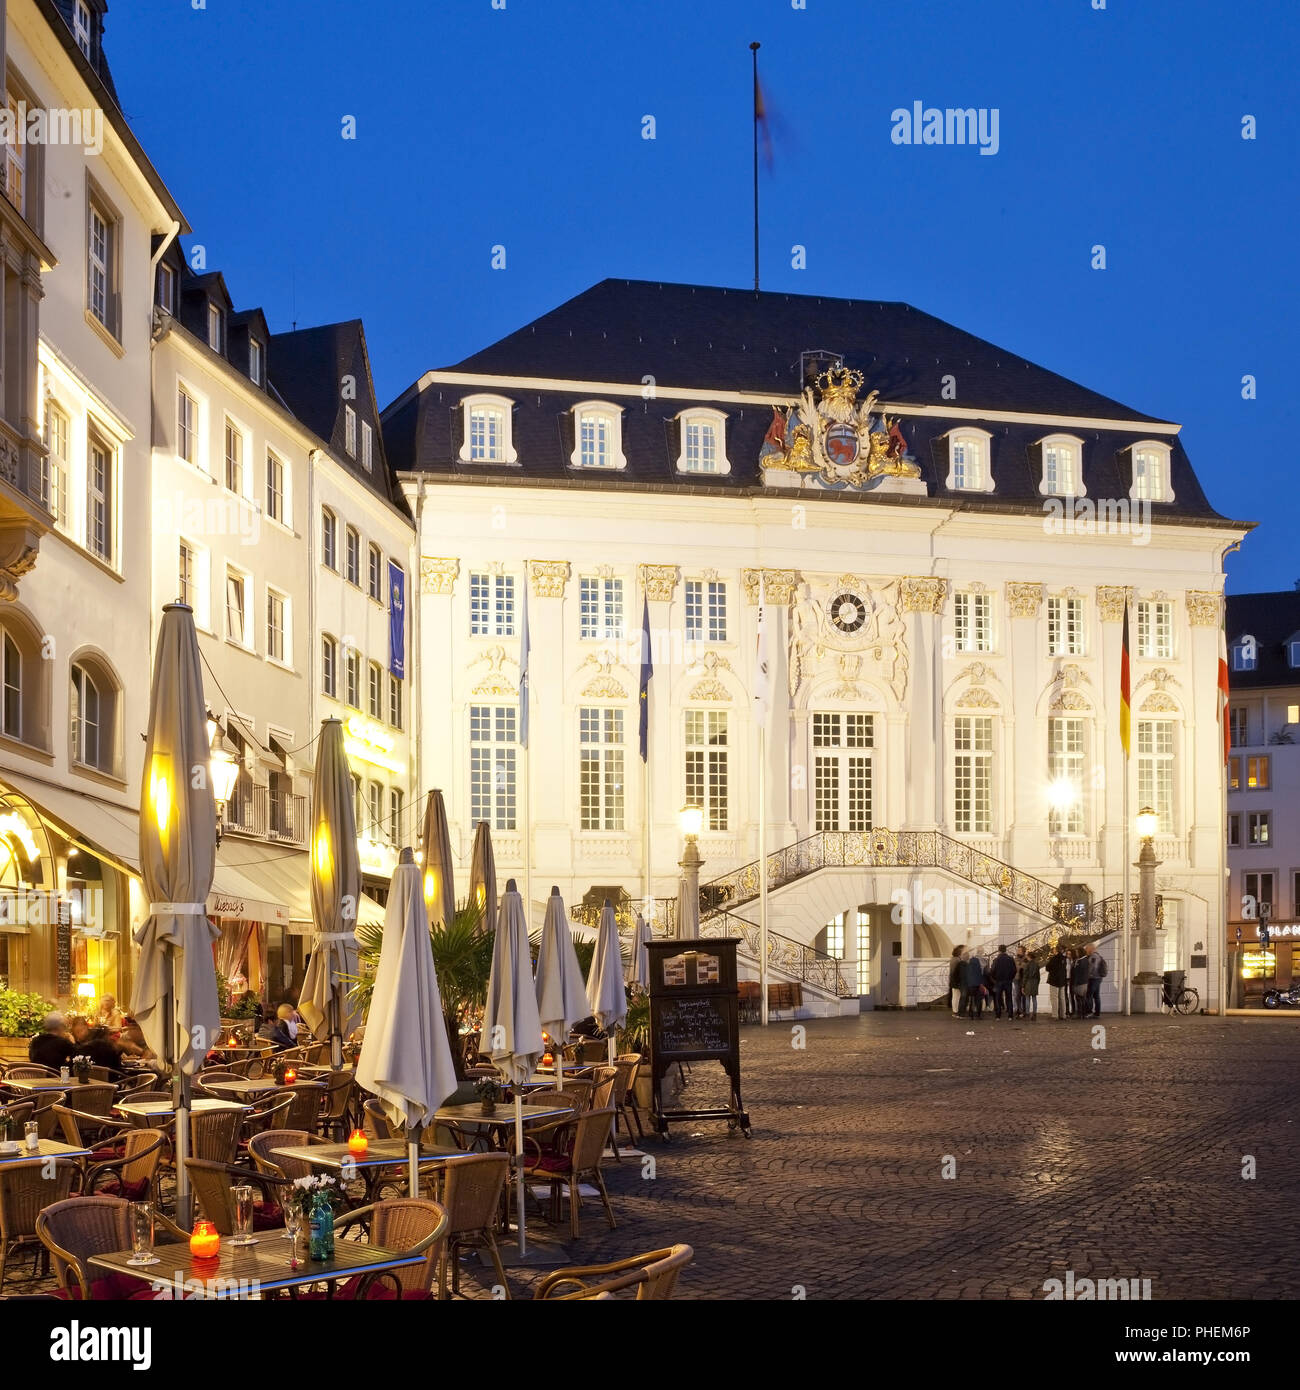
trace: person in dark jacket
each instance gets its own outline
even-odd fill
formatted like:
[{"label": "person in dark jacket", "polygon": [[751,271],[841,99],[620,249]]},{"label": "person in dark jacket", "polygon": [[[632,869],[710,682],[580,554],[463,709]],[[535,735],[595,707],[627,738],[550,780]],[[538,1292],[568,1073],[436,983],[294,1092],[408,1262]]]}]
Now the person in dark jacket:
[{"label": "person in dark jacket", "polygon": [[1034,1022],[1037,1018],[1037,999],[1040,987],[1041,969],[1035,952],[1028,952],[1019,974],[1021,1009],[1021,1017],[1027,1017]]},{"label": "person in dark jacket", "polygon": [[1022,980],[1024,968],[1027,960],[1027,951],[1023,946],[1018,948],[1015,955],[1016,975],[1013,981],[1012,998],[1015,1016],[1022,1019],[1026,1016],[1025,999]]},{"label": "person in dark jacket", "polygon": [[1069,990],[1070,960],[1058,941],[1053,955],[1047,961],[1047,979],[1050,990],[1053,1013],[1058,1020],[1063,1021],[1067,1018],[1067,997]]},{"label": "person in dark jacket", "polygon": [[1000,1019],[1003,1015],[1004,1005],[1008,1021],[1014,1017],[1012,999],[1012,985],[1017,973],[1016,960],[1008,954],[1005,944],[1000,944],[990,966],[990,973],[993,981],[995,1016]]},{"label": "person in dark jacket", "polygon": [[1085,951],[1078,952],[1071,971],[1071,985],[1075,1000],[1075,1016],[1086,1020],[1090,1012],[1088,1000],[1089,985],[1093,972],[1093,957]]},{"label": "person in dark jacket", "polygon": [[112,1079],[120,1079],[125,1073],[122,1063],[123,1050],[111,1036],[108,1029],[98,1025],[90,1030],[85,1041],[78,1049],[80,1053],[89,1057],[92,1065],[107,1069]]},{"label": "person in dark jacket", "polygon": [[984,967],[978,956],[969,952],[964,962],[965,978],[965,1003],[968,1018],[977,1019],[982,1016],[982,995]]},{"label": "person in dark jacket", "polygon": [[964,948],[960,946],[954,948],[951,956],[949,976],[950,1004],[953,1017],[961,1017],[964,1005],[964,971],[963,962]]},{"label": "person in dark jacket", "polygon": [[1093,1016],[1100,1016],[1101,1012],[1100,992],[1102,979],[1108,974],[1108,967],[1104,957],[1096,949],[1095,944],[1089,943],[1085,948],[1085,953],[1092,961],[1092,972],[1089,979],[1086,1001],[1088,1015]]},{"label": "person in dark jacket", "polygon": [[64,1016],[59,1013],[53,1013],[44,1018],[42,1031],[33,1036],[29,1044],[29,1061],[57,1071],[68,1063],[76,1048],[68,1035]]}]

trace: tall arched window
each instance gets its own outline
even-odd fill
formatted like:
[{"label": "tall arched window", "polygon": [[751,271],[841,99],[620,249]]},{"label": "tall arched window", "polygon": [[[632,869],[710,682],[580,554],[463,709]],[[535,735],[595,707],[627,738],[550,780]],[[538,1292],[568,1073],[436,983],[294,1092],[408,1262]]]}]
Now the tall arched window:
[{"label": "tall arched window", "polygon": [[0,707],[0,731],[13,738],[22,739],[22,720],[23,664],[22,655],[16,643],[8,632],[4,630],[0,658],[0,682],[2,686],[2,703]]},{"label": "tall arched window", "polygon": [[102,713],[100,688],[86,667],[80,664],[73,664],[71,671],[71,716],[72,758],[76,763],[103,770],[104,740],[101,736]]}]

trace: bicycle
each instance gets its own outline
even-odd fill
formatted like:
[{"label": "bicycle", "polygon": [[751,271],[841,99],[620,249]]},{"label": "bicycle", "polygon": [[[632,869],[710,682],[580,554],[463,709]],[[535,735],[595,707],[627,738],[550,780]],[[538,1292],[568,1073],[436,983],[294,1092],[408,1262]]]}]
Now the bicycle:
[{"label": "bicycle", "polygon": [[1184,985],[1180,986],[1176,995],[1172,992],[1169,981],[1163,981],[1162,986],[1161,1011],[1186,1015],[1196,1012],[1199,1007],[1199,994],[1196,989]]}]

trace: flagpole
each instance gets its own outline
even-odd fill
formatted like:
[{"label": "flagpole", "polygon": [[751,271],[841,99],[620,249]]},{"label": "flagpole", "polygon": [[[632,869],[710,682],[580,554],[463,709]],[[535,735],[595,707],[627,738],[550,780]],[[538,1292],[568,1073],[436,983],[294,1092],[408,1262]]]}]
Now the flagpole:
[{"label": "flagpole", "polygon": [[1129,595],[1125,590],[1121,646],[1121,725],[1123,790],[1122,815],[1123,880],[1122,885],[1122,923],[1123,999],[1125,1016],[1131,1016],[1132,948],[1130,933],[1131,899],[1130,880],[1130,799],[1131,702],[1128,643],[1129,639]]},{"label": "flagpole", "polygon": [[[1230,755],[1229,695],[1227,669],[1226,620],[1226,591],[1223,596],[1218,650],[1216,654],[1216,702],[1222,723],[1219,739],[1219,768],[1221,816],[1219,842],[1217,898],[1211,920],[1218,919],[1218,974],[1218,1016],[1225,1019],[1228,1006],[1227,951],[1228,902],[1226,848],[1228,780],[1228,762]],[[1240,963],[1240,946],[1234,958],[1234,1005],[1236,1001],[1235,984]]]},{"label": "flagpole", "polygon": [[[758,866],[760,910],[760,974],[761,1020],[763,1027],[769,1023],[768,978],[768,884],[767,859],[767,786],[766,726],[768,701],[767,675],[763,673],[764,689],[763,700],[759,710],[759,727],[758,731],[759,763],[758,793],[759,797],[759,861]],[[758,615],[760,628],[758,658],[761,664],[766,658],[765,613],[765,577],[760,569]]]},{"label": "flagpole", "polygon": [[528,605],[528,567],[525,561],[522,629],[521,638],[520,701],[521,749],[523,764],[523,900],[526,929],[531,930],[531,879],[532,857],[531,794],[531,680],[530,676],[531,646]]},{"label": "flagpole", "polygon": [[[750,46],[752,57],[754,110],[753,115],[753,202],[754,218],[753,225],[754,247],[754,287],[756,293],[759,289],[759,190],[758,167],[758,98],[757,53],[761,45],[757,42],[751,42]],[[763,1011],[766,1013],[766,1003]]]}]

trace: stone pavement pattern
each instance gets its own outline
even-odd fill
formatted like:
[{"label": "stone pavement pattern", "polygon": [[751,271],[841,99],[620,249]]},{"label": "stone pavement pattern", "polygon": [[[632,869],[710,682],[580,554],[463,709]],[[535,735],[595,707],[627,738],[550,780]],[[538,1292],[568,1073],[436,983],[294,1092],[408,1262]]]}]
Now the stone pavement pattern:
[{"label": "stone pavement pattern", "polygon": [[[666,1146],[650,1138],[643,1149],[657,1160],[654,1179],[643,1179],[639,1159],[605,1164],[619,1229],[609,1233],[596,1199],[583,1202],[583,1238],[571,1248],[576,1263],[595,1263],[679,1240],[697,1253],[678,1290],[683,1298],[790,1299],[799,1285],[808,1299],[1042,1298],[1047,1278],[1150,1278],[1153,1299],[1290,1298],[1300,1284],[1300,1254],[1286,1235],[1300,1206],[1300,1020],[1103,1016],[1105,1049],[1094,1049],[1090,1022],[959,1021],[937,1012],[886,1012],[806,1023],[806,1047],[794,1049],[790,1022],[742,1030],[742,1083],[754,1137],[729,1136],[724,1122],[685,1123]],[[721,1068],[697,1062],[686,1094],[720,1096]],[[1255,1157],[1257,1177],[1242,1179],[1244,1155]],[[944,1155],[955,1158],[955,1178],[942,1178]],[[532,1281],[510,1273],[518,1297]]]}]

